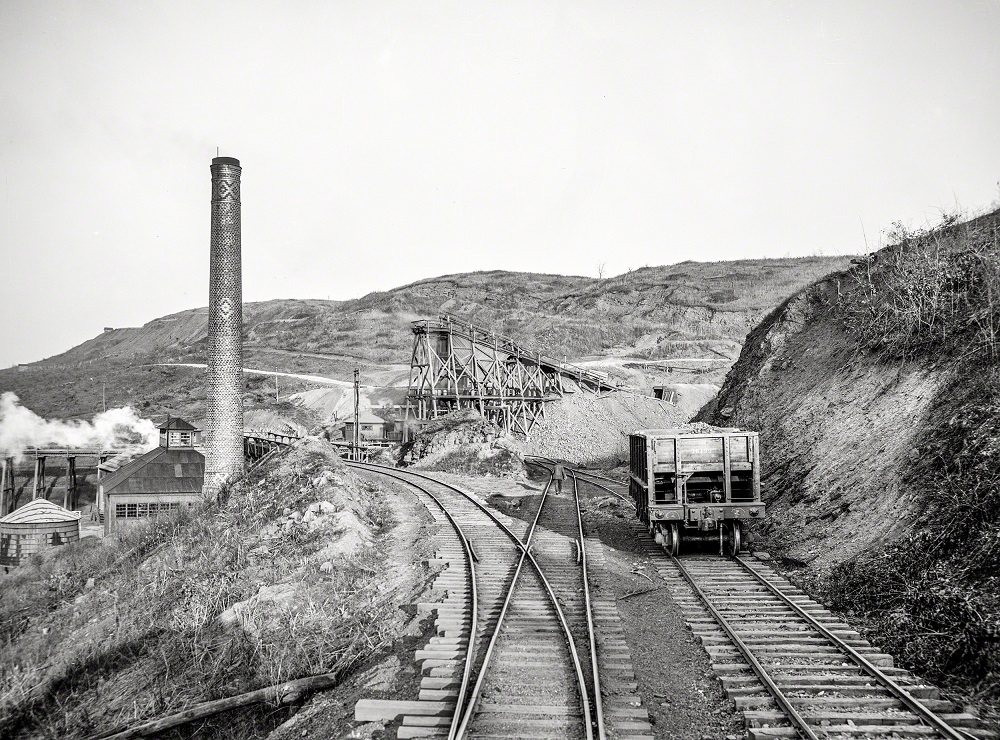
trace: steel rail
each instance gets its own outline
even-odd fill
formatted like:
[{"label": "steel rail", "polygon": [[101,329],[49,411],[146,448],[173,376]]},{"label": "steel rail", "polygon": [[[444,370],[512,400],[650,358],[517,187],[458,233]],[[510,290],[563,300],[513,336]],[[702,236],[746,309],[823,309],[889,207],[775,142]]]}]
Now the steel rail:
[{"label": "steel rail", "polygon": [[671,556],[674,563],[693,590],[759,678],[780,708],[791,721],[796,731],[807,740],[820,740],[775,682],[763,665],[759,662],[750,649],[695,581],[692,575],[678,558]]},{"label": "steel rail", "polygon": [[577,474],[591,478],[595,478],[619,485],[627,485],[626,482],[618,480],[599,474],[593,473],[588,470],[577,467],[575,467]]},{"label": "steel rail", "polygon": [[[509,536],[515,545],[522,553],[521,560],[528,559],[543,585],[556,613],[568,645],[579,685],[579,689],[584,711],[584,716],[587,740],[592,740],[592,722],[585,681],[583,676],[582,667],[568,623],[549,582],[540,566],[525,543],[512,531],[487,507],[468,493],[457,487],[427,475],[411,471],[401,471],[377,464],[350,462],[349,465],[363,469],[374,468],[376,472],[389,471],[398,475],[400,473],[424,479],[454,491],[465,498],[482,511],[501,529]],[[465,715],[456,738],[462,738],[464,730],[467,726],[478,702],[478,694],[474,694],[468,703]],[[486,665],[485,661],[476,684],[481,691],[481,679],[486,673]],[[491,642],[497,639],[502,623],[499,618]],[[513,592],[515,582],[512,578],[508,596]],[[548,487],[547,485],[539,509],[540,513]]]},{"label": "steel rail", "polygon": [[544,460],[554,463],[558,462],[566,467],[572,467],[578,474],[583,476],[597,478],[620,485],[625,485],[625,482],[621,481],[605,476],[591,472],[571,462],[558,460],[544,456],[536,455],[524,455],[525,458],[532,458]]},{"label": "steel rail", "polygon": [[[475,567],[475,556],[468,538],[452,514],[435,495],[422,486],[399,475],[386,471],[374,471],[380,474],[402,482],[421,491],[432,499],[436,503],[458,534],[464,549],[469,569],[471,585],[471,616],[469,638],[466,654],[465,666],[455,708],[449,728],[448,736],[449,740],[456,740],[462,702],[468,690],[475,650],[475,638],[478,628],[478,586]],[[348,463],[348,465],[362,467],[357,463]]]},{"label": "steel rail", "polygon": [[[585,480],[587,484],[603,490],[625,502],[631,504],[634,508],[634,503],[631,498],[619,492],[615,491],[600,483],[590,480]],[[570,469],[574,474],[579,476],[580,474],[579,470]]]},{"label": "steel rail", "polygon": [[[619,485],[624,485],[624,483],[605,477],[588,473],[570,465],[567,464],[563,466],[576,475],[586,477],[595,477],[615,483]],[[599,483],[587,480],[587,483],[603,490],[611,494],[628,503],[633,504],[632,500],[627,496],[611,489]],[[526,461],[530,458],[545,461],[552,464],[562,463],[554,459],[542,456],[530,455],[524,455]]]},{"label": "steel rail", "polygon": [[574,494],[579,534],[579,548],[578,552],[582,570],[583,589],[593,678],[594,703],[599,740],[605,740],[607,736],[605,728],[602,694],[599,675],[599,670],[597,657],[596,634],[593,618],[588,574],[587,559],[582,518],[576,474],[571,472],[573,478]]},{"label": "steel rail", "polygon": [[737,555],[732,558],[746,569],[754,578],[813,628],[854,661],[861,668],[886,688],[912,712],[926,722],[944,737],[953,740],[967,740],[971,736],[953,727],[921,702],[864,656],[831,631],[817,619],[804,610],[742,558]]},{"label": "steel rail", "polygon": [[[606,740],[606,731],[603,710],[603,701],[600,683],[596,644],[596,631],[594,626],[589,583],[583,525],[577,478],[573,468],[567,467],[573,477],[574,495],[579,536],[577,554],[577,561],[581,564],[589,646],[591,657],[591,664],[594,686],[594,695],[593,700],[597,717],[597,729],[600,740]],[[524,456],[533,459],[544,460],[552,464],[557,463],[553,459],[539,456]],[[547,469],[540,463],[532,462],[531,464]],[[602,488],[599,484],[592,484]]]},{"label": "steel rail", "polygon": [[[469,704],[459,730],[459,738],[463,737],[470,723],[484,684],[488,666],[500,634],[500,629],[513,597],[517,581],[526,558],[530,556],[530,544],[543,508],[551,482],[551,478],[543,490],[542,498],[534,519],[528,530],[520,558],[502,607],[497,623],[497,627],[492,636],[487,647],[482,666],[472,693]],[[584,710],[584,717],[587,740],[593,739],[591,713],[582,668],[569,627],[561,611],[557,606],[558,616],[566,634],[573,660]],[[556,597],[539,567],[538,573],[553,603],[557,605]]]}]

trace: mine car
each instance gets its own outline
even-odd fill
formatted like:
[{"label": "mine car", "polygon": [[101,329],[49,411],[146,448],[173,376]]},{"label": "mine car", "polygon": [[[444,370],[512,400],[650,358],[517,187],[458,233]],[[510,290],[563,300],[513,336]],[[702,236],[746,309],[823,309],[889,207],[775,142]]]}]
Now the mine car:
[{"label": "mine car", "polygon": [[746,522],[763,518],[765,509],[760,493],[759,438],[758,433],[731,429],[718,429],[701,433],[672,429],[660,430],[640,430],[630,435],[630,491],[639,518],[669,554],[677,555],[683,544],[697,541],[717,543],[720,553],[735,555],[741,550]]}]

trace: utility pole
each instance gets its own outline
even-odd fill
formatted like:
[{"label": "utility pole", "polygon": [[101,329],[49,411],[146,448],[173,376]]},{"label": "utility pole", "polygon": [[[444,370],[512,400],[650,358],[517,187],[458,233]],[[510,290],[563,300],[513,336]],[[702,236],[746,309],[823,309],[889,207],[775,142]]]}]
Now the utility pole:
[{"label": "utility pole", "polygon": [[356,461],[360,460],[360,438],[359,415],[359,369],[354,369],[354,414],[353,437],[353,450]]},{"label": "utility pole", "polygon": [[276,403],[280,402],[279,394],[278,377],[278,371],[276,367],[275,369],[274,379],[275,383],[275,397]]}]

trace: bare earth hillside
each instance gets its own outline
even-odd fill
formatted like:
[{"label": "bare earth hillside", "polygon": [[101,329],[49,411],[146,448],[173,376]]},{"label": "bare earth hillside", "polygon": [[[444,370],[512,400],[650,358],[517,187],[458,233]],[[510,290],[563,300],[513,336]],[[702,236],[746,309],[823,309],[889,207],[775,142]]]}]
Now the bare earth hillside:
[{"label": "bare earth hillside", "polygon": [[[648,393],[655,383],[718,383],[735,359],[747,331],[784,298],[822,276],[847,264],[847,257],[812,258],[681,264],[646,268],[608,279],[524,273],[488,272],[441,276],[349,301],[277,300],[244,305],[247,368],[313,374],[350,381],[355,368],[360,368],[366,403],[399,402],[401,388],[405,388],[412,341],[409,322],[446,312],[487,326],[554,355],[586,360],[637,392]],[[0,372],[0,390],[14,390],[26,405],[47,416],[80,417],[120,404],[198,419],[205,415],[202,372],[192,368],[148,367],[156,363],[205,363],[207,309],[199,308],[152,320],[141,327],[111,329],[51,359]],[[297,425],[322,421],[329,410],[339,407],[332,391],[319,397],[292,395],[319,385],[280,378],[276,405],[273,379],[248,379],[247,409],[272,413]]]},{"label": "bare earth hillside", "polygon": [[1000,706],[1000,598],[1000,540],[995,523],[1000,515],[1000,251],[1000,211],[963,224],[951,219],[936,230],[899,235],[898,242],[790,298],[754,329],[717,398],[702,410],[699,419],[760,431],[763,462],[763,490],[769,512],[758,544],[802,568],[799,581],[832,605],[867,622],[870,636],[909,666],[969,698]]}]

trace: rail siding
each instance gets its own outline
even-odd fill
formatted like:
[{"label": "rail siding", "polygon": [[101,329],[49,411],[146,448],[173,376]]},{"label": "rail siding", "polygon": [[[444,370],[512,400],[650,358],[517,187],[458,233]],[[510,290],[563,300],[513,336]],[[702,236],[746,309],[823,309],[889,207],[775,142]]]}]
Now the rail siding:
[{"label": "rail siding", "polygon": [[[710,558],[673,560],[665,555],[656,567],[683,613],[687,625],[709,655],[727,696],[744,715],[749,740],[801,737],[803,731],[791,725],[788,715],[779,707],[778,698],[788,701],[807,724],[809,737],[895,738],[899,737],[996,738],[981,720],[942,699],[937,688],[894,666],[893,657],[880,651],[843,621],[770,568],[763,559],[751,561],[783,595],[898,684],[940,719],[942,729],[932,728],[847,656],[846,651],[795,617],[794,609],[768,598],[737,561]],[[681,564],[773,680],[783,697],[770,693],[681,572]],[[636,535],[647,545],[657,548],[645,530],[636,528]]]}]

